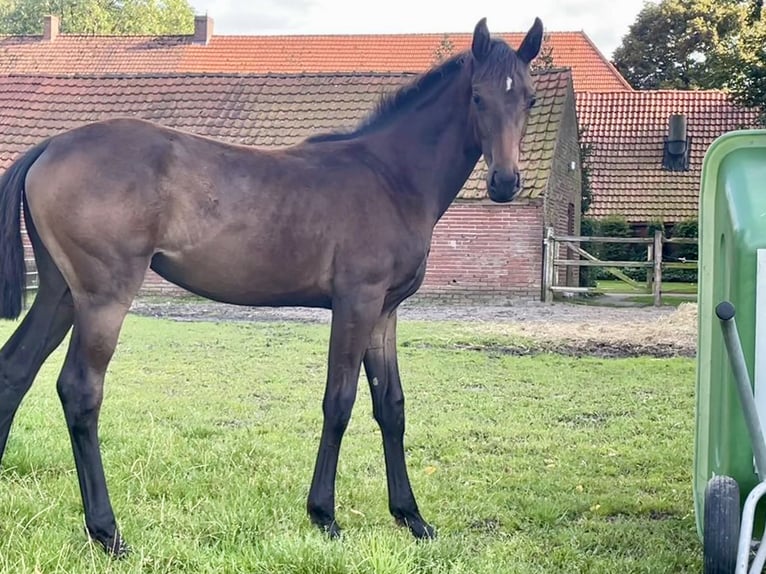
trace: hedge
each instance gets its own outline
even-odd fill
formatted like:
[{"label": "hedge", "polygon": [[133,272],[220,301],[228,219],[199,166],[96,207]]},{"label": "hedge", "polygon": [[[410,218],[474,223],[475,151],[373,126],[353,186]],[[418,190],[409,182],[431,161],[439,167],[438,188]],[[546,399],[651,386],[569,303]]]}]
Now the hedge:
[{"label": "hedge", "polygon": [[[647,261],[647,244],[613,243],[609,244],[582,242],[582,248],[604,261]],[[610,216],[603,219],[583,218],[581,222],[581,235],[586,236],[625,237],[637,236],[634,230],[623,216]],[[647,228],[647,237],[653,237],[655,230],[661,230],[667,238],[678,237],[698,237],[698,224],[696,218],[677,222],[671,226],[667,226],[661,220],[649,221]],[[688,245],[666,244],[663,248],[663,261],[677,261],[683,258],[690,261],[697,261],[697,245]],[[595,281],[615,278],[605,268],[583,267],[580,272],[580,286],[595,286]],[[663,282],[697,282],[697,270],[681,270],[672,269],[663,271]],[[623,268],[622,271],[634,280],[641,281],[646,280],[647,268]]]}]

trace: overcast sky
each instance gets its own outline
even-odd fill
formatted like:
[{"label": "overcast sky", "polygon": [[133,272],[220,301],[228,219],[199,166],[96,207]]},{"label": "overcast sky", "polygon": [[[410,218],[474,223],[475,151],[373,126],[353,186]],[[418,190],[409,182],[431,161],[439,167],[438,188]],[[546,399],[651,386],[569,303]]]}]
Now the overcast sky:
[{"label": "overcast sky", "polygon": [[528,1],[502,0],[381,0],[374,2],[360,0],[190,0],[197,14],[206,13],[214,19],[214,31],[218,34],[308,34],[363,33],[470,32],[478,19],[486,16],[491,32],[528,30],[536,15],[540,17],[548,31],[585,31],[603,53],[609,58],[643,5],[643,0],[534,0]]}]

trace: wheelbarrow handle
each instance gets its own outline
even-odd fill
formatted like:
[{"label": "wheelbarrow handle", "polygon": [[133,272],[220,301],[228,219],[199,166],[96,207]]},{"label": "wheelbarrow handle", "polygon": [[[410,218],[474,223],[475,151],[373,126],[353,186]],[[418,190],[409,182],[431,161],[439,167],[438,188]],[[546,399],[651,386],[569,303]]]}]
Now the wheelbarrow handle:
[{"label": "wheelbarrow handle", "polygon": [[718,318],[722,321],[729,321],[735,318],[736,311],[734,305],[728,301],[723,301],[717,305],[715,311]]},{"label": "wheelbarrow handle", "polygon": [[735,317],[736,311],[734,305],[728,301],[723,301],[716,306],[716,314],[721,322],[725,345],[729,356],[745,420],[749,433],[755,461],[756,470],[760,480],[766,480],[766,447],[756,406],[751,383],[739,335],[737,330]]}]

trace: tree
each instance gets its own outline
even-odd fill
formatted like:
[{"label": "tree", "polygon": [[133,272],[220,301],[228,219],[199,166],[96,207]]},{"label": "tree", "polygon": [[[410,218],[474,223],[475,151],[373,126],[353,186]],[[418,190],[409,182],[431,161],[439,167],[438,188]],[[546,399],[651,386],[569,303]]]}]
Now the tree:
[{"label": "tree", "polygon": [[546,32],[544,35],[541,49],[539,54],[531,64],[531,70],[543,70],[554,68],[553,49],[550,39],[550,34]]},{"label": "tree", "polygon": [[433,64],[436,65],[440,64],[450,58],[454,53],[454,45],[448,34],[444,34],[440,40],[439,44],[434,51]]},{"label": "tree", "polygon": [[674,88],[680,89],[721,87],[720,57],[738,43],[740,34],[747,26],[748,19],[759,9],[753,0],[663,0],[657,4],[646,3],[613,55],[614,64],[632,86],[638,89]]},{"label": "tree", "polygon": [[736,103],[759,111],[759,123],[766,126],[766,50],[766,15],[763,11],[763,0],[662,0],[656,4],[647,2],[613,56],[615,65],[633,87],[640,89],[672,88],[681,89],[720,89],[729,92]]},{"label": "tree", "polygon": [[721,47],[715,57],[716,70],[719,87],[730,92],[734,101],[743,106],[759,110],[759,124],[766,125],[766,53],[763,48],[766,43],[766,22],[761,11],[761,2],[755,2],[756,7],[749,12],[747,24],[731,45]]},{"label": "tree", "polygon": [[115,35],[134,34],[159,35],[166,34],[187,34],[193,32],[194,11],[187,0],[0,0],[0,34],[39,34],[42,29],[43,16],[48,15],[57,15],[60,19],[60,29],[62,33]]},{"label": "tree", "polygon": [[589,127],[585,125],[578,128],[578,140],[580,144],[581,184],[581,206],[580,211],[582,215],[586,214],[592,202],[592,188],[590,158],[593,154],[593,145],[589,142],[585,142],[585,136]]}]

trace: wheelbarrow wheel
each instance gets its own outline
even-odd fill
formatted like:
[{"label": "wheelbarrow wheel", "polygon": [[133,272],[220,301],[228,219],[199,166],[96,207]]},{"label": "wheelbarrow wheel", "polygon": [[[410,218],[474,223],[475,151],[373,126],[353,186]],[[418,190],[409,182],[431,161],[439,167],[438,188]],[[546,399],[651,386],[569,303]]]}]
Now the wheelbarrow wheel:
[{"label": "wheelbarrow wheel", "polygon": [[715,476],[708,482],[705,493],[703,537],[704,574],[731,574],[735,573],[740,527],[740,499],[738,483],[732,478],[728,476]]}]

